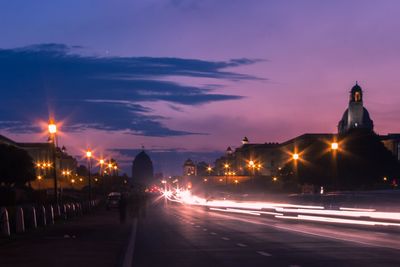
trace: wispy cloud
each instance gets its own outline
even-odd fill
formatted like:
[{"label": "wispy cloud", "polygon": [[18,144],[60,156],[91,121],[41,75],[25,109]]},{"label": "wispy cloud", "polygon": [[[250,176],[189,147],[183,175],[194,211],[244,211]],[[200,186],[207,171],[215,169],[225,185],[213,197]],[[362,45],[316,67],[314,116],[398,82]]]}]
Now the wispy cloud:
[{"label": "wispy cloud", "polygon": [[43,44],[13,49],[0,49],[0,87],[2,91],[0,102],[0,121],[17,121],[17,124],[1,123],[0,128],[16,131],[35,131],[36,127],[32,125],[32,117],[47,117],[49,108],[55,110],[59,117],[69,117],[70,130],[92,128],[104,130],[124,130],[134,134],[153,136],[168,136],[194,134],[189,131],[172,130],[162,124],[163,116],[154,113],[152,109],[144,106],[142,102],[166,101],[171,104],[188,105],[199,105],[217,101],[236,100],[243,98],[238,95],[214,93],[214,88],[185,85],[176,82],[166,81],[164,77],[207,78],[222,80],[257,80],[257,77],[224,70],[224,69],[257,63],[260,60],[244,59],[234,59],[226,61],[209,61],[192,59],[141,57],[101,57],[78,54],[81,47],[58,44]]}]

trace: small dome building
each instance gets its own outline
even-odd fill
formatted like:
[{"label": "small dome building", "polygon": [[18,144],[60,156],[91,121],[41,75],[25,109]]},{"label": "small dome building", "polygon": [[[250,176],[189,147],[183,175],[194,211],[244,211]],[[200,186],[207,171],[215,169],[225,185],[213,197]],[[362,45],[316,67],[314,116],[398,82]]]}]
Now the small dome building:
[{"label": "small dome building", "polygon": [[146,185],[152,183],[154,178],[154,173],[152,160],[150,158],[145,152],[144,150],[137,154],[132,164],[132,175],[133,181]]},{"label": "small dome building", "polygon": [[197,170],[196,165],[191,159],[187,159],[184,164],[183,167],[183,175],[186,176],[196,176],[197,174]]}]

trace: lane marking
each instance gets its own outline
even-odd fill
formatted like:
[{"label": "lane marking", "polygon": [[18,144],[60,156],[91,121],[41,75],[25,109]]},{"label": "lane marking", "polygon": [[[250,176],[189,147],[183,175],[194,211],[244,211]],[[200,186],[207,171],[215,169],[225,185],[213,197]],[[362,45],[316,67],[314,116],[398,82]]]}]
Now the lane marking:
[{"label": "lane marking", "polygon": [[207,231],[207,229],[205,228],[203,228],[203,231]]},{"label": "lane marking", "polygon": [[262,251],[256,251],[257,253],[263,256],[268,256],[266,257],[272,256],[272,255],[266,252]]},{"label": "lane marking", "polygon": [[237,243],[236,245],[240,247],[247,247],[247,245],[242,243]]},{"label": "lane marking", "polygon": [[311,232],[304,230],[297,229],[292,227],[286,227],[280,224],[281,225],[272,225],[270,222],[268,223],[263,222],[259,221],[257,222],[253,220],[238,218],[224,214],[221,214],[215,213],[214,216],[227,218],[238,221],[253,224],[266,226],[268,227],[292,232],[305,235],[309,235],[318,237],[326,239],[336,240],[339,241],[359,244],[371,247],[381,247],[394,249],[398,250],[399,248],[397,246],[391,245],[377,244],[375,243],[373,244],[366,241],[365,242],[348,238],[342,237],[337,237],[330,235],[326,235],[319,233]]},{"label": "lane marking", "polygon": [[200,228],[200,225],[197,225],[194,227],[199,228]]},{"label": "lane marking", "polygon": [[220,238],[226,241],[229,241],[231,239],[227,237],[225,237]]},{"label": "lane marking", "polygon": [[126,249],[123,262],[122,265],[122,267],[131,267],[132,265],[134,253],[135,246],[135,242],[137,229],[137,219],[134,219],[132,226],[131,233],[127,249]]},{"label": "lane marking", "polygon": [[212,235],[217,235],[217,233],[213,232],[209,233]]}]

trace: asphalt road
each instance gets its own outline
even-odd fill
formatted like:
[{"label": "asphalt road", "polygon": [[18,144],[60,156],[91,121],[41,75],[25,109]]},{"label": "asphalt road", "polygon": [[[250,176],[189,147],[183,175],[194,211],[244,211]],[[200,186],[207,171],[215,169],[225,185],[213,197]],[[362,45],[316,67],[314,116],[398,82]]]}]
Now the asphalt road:
[{"label": "asphalt road", "polygon": [[197,207],[183,206],[179,204],[166,204],[161,201],[149,206],[145,215],[138,220],[134,239],[133,266],[137,267],[146,266],[200,266],[204,267],[219,266],[367,266],[400,266],[400,232],[391,230],[369,227],[352,227],[341,225],[329,225],[316,223],[298,222],[288,222],[271,218],[214,212]]}]

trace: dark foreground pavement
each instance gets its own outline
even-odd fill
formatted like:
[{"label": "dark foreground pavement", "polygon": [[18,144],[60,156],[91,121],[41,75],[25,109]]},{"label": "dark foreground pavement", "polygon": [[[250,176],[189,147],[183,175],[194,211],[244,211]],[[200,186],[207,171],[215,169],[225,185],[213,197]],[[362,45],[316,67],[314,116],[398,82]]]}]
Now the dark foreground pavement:
[{"label": "dark foreground pavement", "polygon": [[195,207],[188,207],[171,204],[166,205],[160,204],[151,206],[147,212],[147,216],[138,221],[134,255],[133,260],[133,266],[164,266],[188,266],[192,267],[231,266],[342,266],[400,266],[400,262],[398,240],[400,240],[398,233],[378,232],[373,228],[356,228],[308,223],[291,223],[279,221],[272,219],[214,212]]},{"label": "dark foreground pavement", "polygon": [[14,237],[10,240],[0,239],[0,267],[13,266],[38,266],[42,267],[53,266],[71,266],[75,267],[82,266],[94,266],[99,267],[120,266],[123,260],[131,228],[130,221],[120,225],[118,210],[107,211],[101,208],[93,212],[82,217],[78,217],[66,222],[61,222],[49,227],[38,229],[33,232],[22,234]]},{"label": "dark foreground pavement", "polygon": [[400,266],[400,234],[397,230],[363,227],[348,227],[341,225],[331,225],[299,222],[293,223],[266,217],[221,213],[200,208],[168,203],[157,201],[147,206],[147,210],[141,208],[133,212],[135,219],[131,219],[124,224],[120,224],[118,211],[108,211],[101,209],[82,217],[22,235],[17,236],[10,240],[0,240],[0,266],[62,266],[82,266],[163,267],[174,266],[183,267],[187,266],[194,267],[230,266],[234,267],[253,266]]}]

